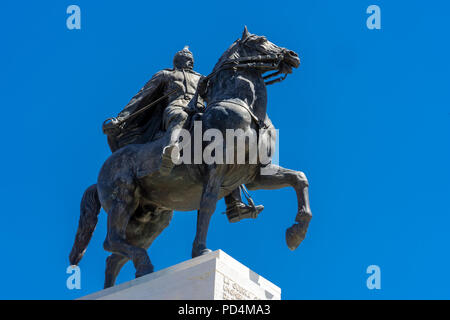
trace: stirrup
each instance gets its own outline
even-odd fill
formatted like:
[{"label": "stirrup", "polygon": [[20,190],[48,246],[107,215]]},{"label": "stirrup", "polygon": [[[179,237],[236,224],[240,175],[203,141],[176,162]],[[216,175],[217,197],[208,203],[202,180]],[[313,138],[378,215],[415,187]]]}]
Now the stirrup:
[{"label": "stirrup", "polygon": [[233,223],[238,222],[244,219],[253,219],[257,218],[260,212],[264,209],[264,205],[251,206],[247,205],[242,202],[236,202],[228,207],[227,208],[225,214],[226,214],[228,219],[230,223]]}]

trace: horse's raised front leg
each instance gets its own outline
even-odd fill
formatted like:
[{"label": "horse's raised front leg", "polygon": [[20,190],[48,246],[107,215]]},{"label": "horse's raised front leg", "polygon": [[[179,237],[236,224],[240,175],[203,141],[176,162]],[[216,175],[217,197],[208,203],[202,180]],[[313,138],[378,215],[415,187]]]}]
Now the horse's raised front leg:
[{"label": "horse's raised front leg", "polygon": [[268,190],[278,189],[291,186],[296,191],[298,203],[298,210],[294,225],[287,229],[286,234],[286,241],[289,249],[294,250],[298,247],[305,237],[312,216],[309,203],[308,186],[309,186],[308,181],[304,173],[300,171],[295,171],[271,164],[269,167],[266,167],[265,172],[270,172],[273,174],[259,174],[252,183],[246,184],[247,188],[251,190],[263,189]]},{"label": "horse's raised front leg", "polygon": [[200,208],[198,211],[197,222],[197,228],[192,250],[192,258],[211,252],[211,250],[207,249],[206,242],[208,229],[211,217],[215,210],[218,199],[219,191],[223,181],[223,176],[221,173],[222,166],[211,166],[208,171],[207,179],[204,185],[201,199]]},{"label": "horse's raised front leg", "polygon": [[153,272],[153,266],[145,249],[136,246],[129,243],[126,238],[126,230],[130,219],[137,207],[137,202],[135,198],[135,188],[132,184],[122,185],[116,189],[113,193],[115,196],[108,211],[107,228],[107,236],[104,243],[104,250],[124,256],[133,261],[136,271],[135,277],[139,277],[149,273]]}]

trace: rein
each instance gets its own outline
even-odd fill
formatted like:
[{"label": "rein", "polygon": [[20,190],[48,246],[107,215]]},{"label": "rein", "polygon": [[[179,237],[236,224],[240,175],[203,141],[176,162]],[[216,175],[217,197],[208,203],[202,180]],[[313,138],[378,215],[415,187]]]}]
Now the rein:
[{"label": "rein", "polygon": [[[284,57],[282,54],[278,55],[273,54],[269,55],[263,55],[249,56],[240,58],[228,59],[224,62],[223,62],[221,66],[204,78],[207,86],[209,81],[220,72],[224,70],[233,69],[245,69],[249,68],[260,69],[265,69],[270,70],[277,69]],[[281,80],[276,79],[265,83],[267,85],[284,80],[287,75]],[[280,74],[280,71],[264,77],[265,80],[273,76]],[[283,77],[277,78],[279,79]]]}]

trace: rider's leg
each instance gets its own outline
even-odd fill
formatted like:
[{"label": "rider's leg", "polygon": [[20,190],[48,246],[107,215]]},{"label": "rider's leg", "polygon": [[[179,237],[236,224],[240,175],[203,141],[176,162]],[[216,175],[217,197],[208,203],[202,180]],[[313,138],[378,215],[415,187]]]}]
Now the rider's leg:
[{"label": "rider's leg", "polygon": [[[176,106],[168,106],[165,110],[163,116],[164,125],[166,132],[164,138],[166,147],[163,150],[162,159],[160,169],[160,174],[165,175],[169,175],[174,166],[173,160],[177,160],[179,156],[178,142],[179,138],[179,130],[182,129],[184,124],[188,118],[188,114],[184,111],[182,107]],[[175,156],[175,159],[171,158]]]},{"label": "rider's leg", "polygon": [[227,207],[226,212],[228,218],[230,222],[237,222],[243,219],[248,218],[256,218],[260,212],[264,209],[264,205],[258,205],[254,207],[247,205],[242,201],[241,192],[241,187],[238,187],[229,194],[230,195],[225,196],[225,202]]}]

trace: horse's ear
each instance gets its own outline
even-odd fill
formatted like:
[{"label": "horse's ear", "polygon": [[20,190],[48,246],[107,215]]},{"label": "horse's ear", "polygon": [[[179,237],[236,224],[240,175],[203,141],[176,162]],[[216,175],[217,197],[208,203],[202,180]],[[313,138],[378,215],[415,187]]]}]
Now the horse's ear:
[{"label": "horse's ear", "polygon": [[243,41],[247,39],[250,35],[249,30],[248,32],[247,26],[244,26],[244,29],[241,40]]}]

